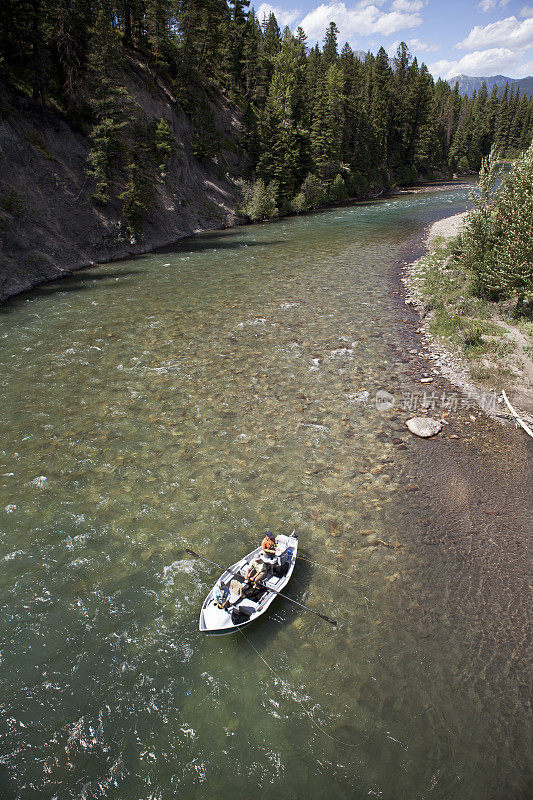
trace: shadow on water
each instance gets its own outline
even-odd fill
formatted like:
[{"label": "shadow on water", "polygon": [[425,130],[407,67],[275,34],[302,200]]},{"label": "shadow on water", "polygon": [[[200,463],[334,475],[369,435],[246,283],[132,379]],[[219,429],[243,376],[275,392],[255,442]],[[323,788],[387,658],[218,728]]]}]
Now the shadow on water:
[{"label": "shadow on water", "polygon": [[237,228],[226,234],[228,239],[220,239],[221,231],[216,231],[212,233],[218,237],[214,243],[209,236],[204,234],[200,235],[195,235],[174,244],[168,245],[153,251],[154,254],[173,253],[202,253],[202,252],[238,249],[243,249],[251,247],[268,247],[284,243],[282,239],[254,241],[232,241],[230,237],[234,235],[239,235],[241,229]]},{"label": "shadow on water", "polygon": [[[91,289],[95,282],[110,281],[109,288],[113,285],[111,281],[115,282],[123,278],[141,274],[143,270],[140,262],[159,254],[186,253],[194,254],[212,251],[237,250],[253,247],[267,247],[284,243],[282,239],[254,241],[247,242],[218,239],[215,243],[209,238],[209,234],[192,236],[177,242],[137,256],[127,256],[128,263],[139,264],[139,269],[133,270],[126,270],[100,271],[97,265],[91,265],[50,281],[6,300],[0,307],[0,314],[8,314],[18,310],[21,306],[29,301],[48,297],[60,293],[74,293]],[[231,236],[239,233],[240,229],[236,228],[226,235]],[[220,237],[222,231],[212,231],[213,236]],[[114,263],[120,263],[119,259]]]},{"label": "shadow on water", "polygon": [[0,769],[0,796],[6,800],[15,800],[16,792],[14,788],[10,787],[11,782],[9,772],[7,767],[3,766]]},{"label": "shadow on water", "polygon": [[108,287],[112,287],[119,279],[139,274],[142,270],[117,270],[101,272],[89,272],[88,269],[95,269],[91,267],[86,269],[81,269],[75,272],[30,290],[8,300],[0,306],[0,314],[8,314],[18,310],[29,301],[45,298],[61,293],[75,293],[92,289],[97,282],[109,281]]}]

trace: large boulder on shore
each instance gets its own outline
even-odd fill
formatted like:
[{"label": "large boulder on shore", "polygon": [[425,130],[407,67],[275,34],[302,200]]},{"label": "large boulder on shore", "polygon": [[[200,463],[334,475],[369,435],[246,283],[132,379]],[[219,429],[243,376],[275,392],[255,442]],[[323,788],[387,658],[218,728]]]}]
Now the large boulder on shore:
[{"label": "large boulder on shore", "polygon": [[437,434],[442,428],[442,424],[440,421],[426,417],[414,417],[406,421],[406,425],[411,432],[416,435],[423,438],[428,438]]}]

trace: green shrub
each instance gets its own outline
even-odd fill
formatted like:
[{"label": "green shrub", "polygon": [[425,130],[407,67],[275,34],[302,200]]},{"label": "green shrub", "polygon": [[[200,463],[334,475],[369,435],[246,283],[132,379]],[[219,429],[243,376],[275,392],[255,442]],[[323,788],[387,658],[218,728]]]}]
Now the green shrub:
[{"label": "green shrub", "polygon": [[12,189],[2,195],[0,199],[0,202],[3,209],[14,216],[19,217],[22,215],[26,207],[25,198],[14,189]]},{"label": "green shrub", "polygon": [[150,179],[150,175],[136,162],[132,160],[128,167],[128,179],[124,191],[120,194],[120,198],[123,202],[122,211],[126,224],[126,229],[132,243],[143,236],[143,224],[151,208],[153,196],[153,183]]},{"label": "green shrub", "polygon": [[307,203],[308,208],[315,208],[319,207],[325,203],[327,198],[326,192],[326,188],[322,181],[315,175],[309,174],[304,181],[301,188],[301,192],[303,193]]},{"label": "green shrub", "polygon": [[494,223],[495,240],[494,247],[494,257],[497,268],[498,287],[507,295],[517,295],[517,305],[522,307],[526,295],[533,295],[533,141],[528,150],[514,163],[510,173],[498,197],[496,205]]},{"label": "green shrub", "polygon": [[396,171],[395,177],[396,179],[396,183],[400,185],[411,185],[416,182],[418,177],[416,169],[414,165],[405,165]]},{"label": "green shrub", "polygon": [[307,201],[304,192],[300,192],[291,200],[290,205],[291,210],[296,214],[303,213],[308,210]]},{"label": "green shrub", "polygon": [[88,174],[95,179],[96,185],[92,195],[93,201],[102,205],[110,201],[110,189],[112,182],[113,171],[116,158],[121,148],[119,133],[123,125],[110,118],[106,118],[94,126],[91,135],[93,145],[88,157]]},{"label": "green shrub", "polygon": [[349,194],[352,197],[359,197],[368,193],[369,186],[367,180],[363,174],[357,170],[352,172],[347,176],[346,183]]},{"label": "green shrub", "polygon": [[245,185],[243,189],[243,202],[239,211],[252,221],[266,220],[278,216],[278,209],[276,203],[276,187],[270,184],[266,187],[264,181],[259,179],[252,185]]},{"label": "green shrub", "polygon": [[176,141],[174,136],[166,119],[162,118],[158,121],[155,133],[155,145],[158,161],[158,168],[160,177],[165,177],[169,161],[176,146]]},{"label": "green shrub", "polygon": [[334,202],[340,202],[348,198],[348,194],[345,182],[341,174],[339,172],[335,178],[333,182],[329,191],[329,195]]},{"label": "green shrub", "polygon": [[517,306],[521,308],[526,297],[533,295],[533,142],[529,149],[514,163],[508,176],[501,186],[497,184],[497,154],[494,148],[488,158],[483,160],[480,171],[478,192],[472,196],[475,207],[466,217],[465,229],[461,239],[461,259],[474,275],[474,285],[478,294],[492,300],[513,296],[517,296]]},{"label": "green shrub", "polygon": [[475,322],[464,331],[463,338],[464,343],[467,348],[472,348],[479,347],[483,342],[483,333],[480,325]]}]

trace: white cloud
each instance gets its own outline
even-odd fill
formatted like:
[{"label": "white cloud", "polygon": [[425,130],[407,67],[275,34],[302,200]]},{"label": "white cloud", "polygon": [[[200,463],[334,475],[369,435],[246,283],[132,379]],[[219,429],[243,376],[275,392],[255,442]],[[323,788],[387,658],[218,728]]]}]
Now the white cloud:
[{"label": "white cloud", "polygon": [[524,19],[521,23],[515,16],[512,16],[484,26],[475,26],[466,38],[457,44],[455,48],[467,49],[505,47],[525,47],[533,45],[533,18]]},{"label": "white cloud", "polygon": [[520,11],[520,16],[523,17],[528,18],[533,17],[533,6],[524,6]]},{"label": "white cloud", "polygon": [[[413,55],[417,55],[419,53],[426,53],[435,52],[440,49],[440,45],[426,43],[417,38],[412,38],[405,41]],[[400,40],[396,40],[390,45],[386,47],[390,57],[395,57]]]},{"label": "white cloud", "polygon": [[411,50],[422,52],[435,52],[439,50],[441,46],[434,44],[426,43],[417,38],[408,39],[407,43]]},{"label": "white cloud", "polygon": [[311,39],[321,40],[330,22],[335,21],[340,31],[340,38],[351,40],[375,34],[391,35],[401,30],[417,26],[422,23],[422,19],[418,13],[397,11],[381,12],[375,3],[367,4],[363,2],[352,8],[347,8],[345,2],[334,2],[327,4],[321,4],[306,15],[300,24]]},{"label": "white cloud", "polygon": [[456,73],[455,67],[456,61],[451,61],[444,59],[442,59],[429,65],[428,69],[432,75],[436,78],[445,78],[449,73],[453,73],[451,76],[453,77]]},{"label": "white cloud", "polygon": [[502,47],[472,52],[455,61],[451,61],[444,59],[430,65],[429,70],[433,75],[447,79],[454,77],[460,74],[466,74],[472,76],[484,76],[489,77],[499,73],[507,74],[511,71],[516,71],[523,56],[523,51],[517,51]]},{"label": "white cloud", "polygon": [[533,75],[533,61],[528,62],[530,63],[525,63],[521,65],[516,69],[516,73],[518,77],[527,77]]},{"label": "white cloud", "polygon": [[509,0],[482,0],[478,3],[478,7],[481,11],[486,12],[493,10],[497,8],[504,8],[508,4]]},{"label": "white cloud", "polygon": [[290,26],[301,16],[301,12],[298,10],[285,10],[267,3],[262,3],[256,11],[256,15],[260,23],[266,15],[267,19],[271,12],[274,13],[280,27]]},{"label": "white cloud", "polygon": [[395,11],[412,13],[420,11],[425,5],[425,0],[394,0],[391,4],[391,8]]}]

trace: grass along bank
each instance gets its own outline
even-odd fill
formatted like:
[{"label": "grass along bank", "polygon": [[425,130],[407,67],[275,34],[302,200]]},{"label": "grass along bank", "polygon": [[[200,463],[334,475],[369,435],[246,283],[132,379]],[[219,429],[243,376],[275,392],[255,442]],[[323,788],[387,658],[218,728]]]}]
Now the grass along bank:
[{"label": "grass along bank", "polygon": [[[407,293],[407,303],[417,306],[423,321],[421,327],[437,359],[437,364],[448,378],[472,395],[481,397],[485,392],[497,392],[499,397],[503,388],[513,404],[528,422],[533,422],[533,315],[522,314],[517,316],[515,305],[511,300],[490,301],[475,294],[473,273],[456,257],[459,251],[460,232],[466,215],[460,214],[435,223],[432,227],[427,240],[428,254],[405,268],[404,277]],[[500,402],[501,413],[507,413],[504,404]]]}]

